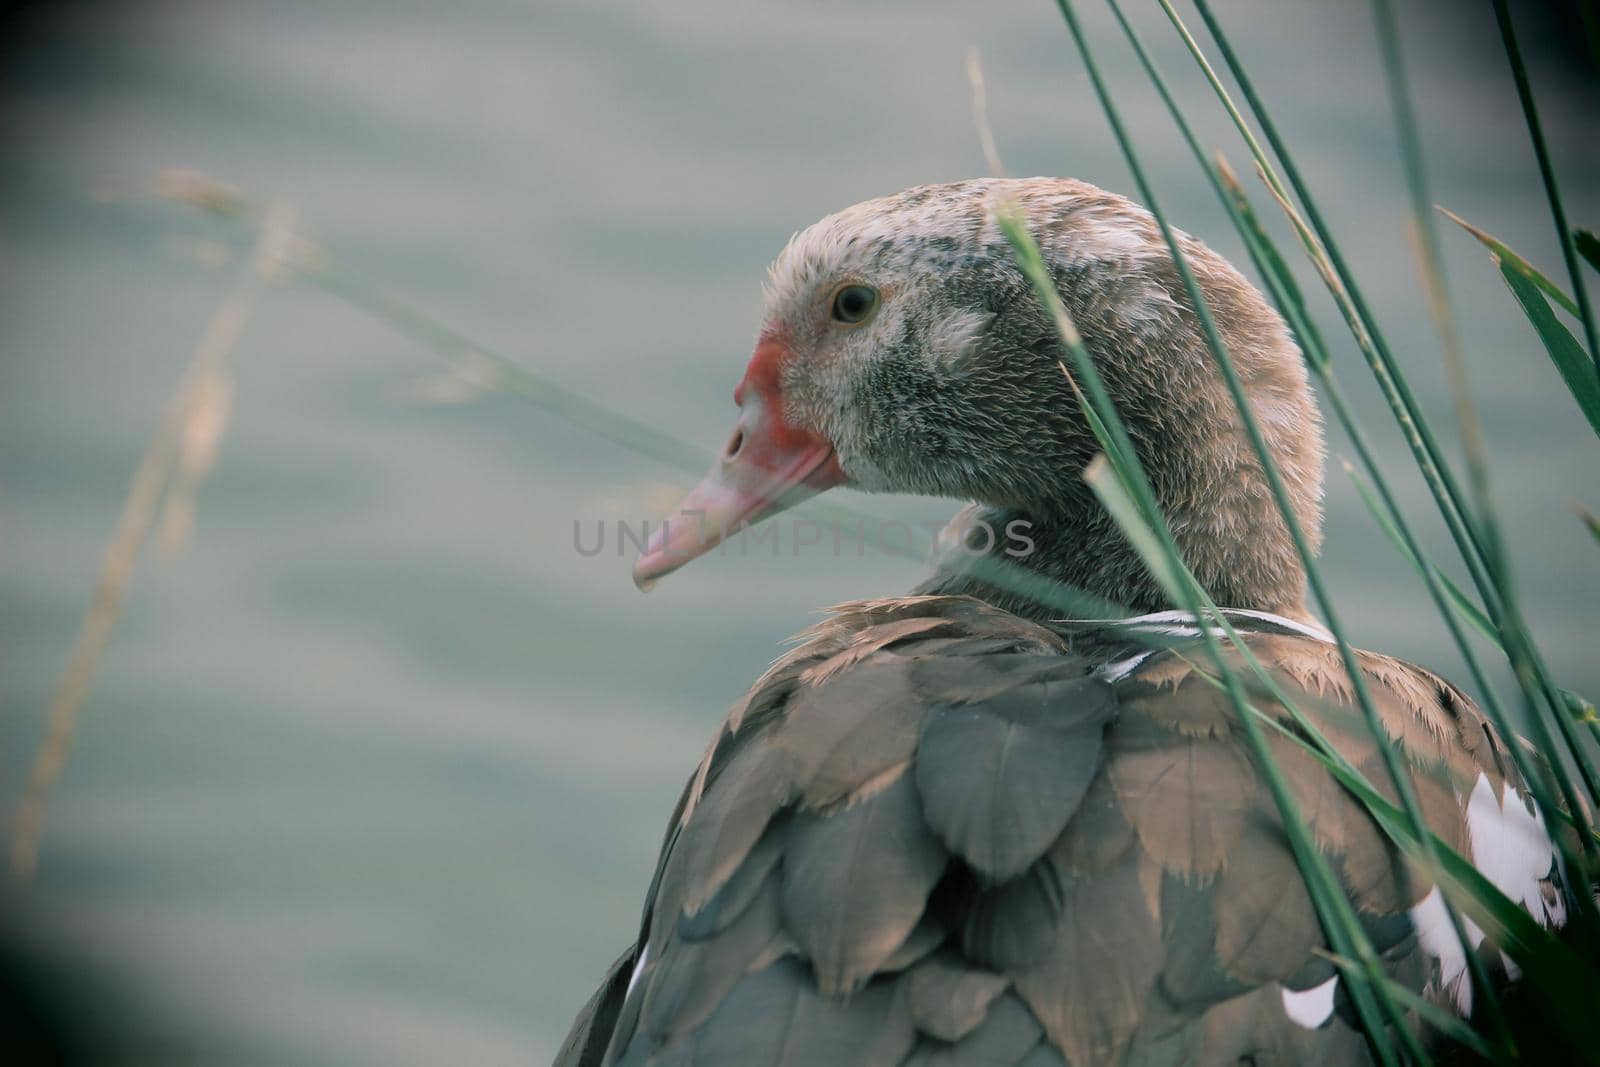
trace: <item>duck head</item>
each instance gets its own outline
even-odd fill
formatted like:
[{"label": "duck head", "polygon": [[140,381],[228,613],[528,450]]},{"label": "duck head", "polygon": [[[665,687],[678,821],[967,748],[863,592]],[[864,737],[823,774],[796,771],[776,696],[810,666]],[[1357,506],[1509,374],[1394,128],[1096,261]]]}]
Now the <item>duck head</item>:
[{"label": "duck head", "polygon": [[[1170,606],[1081,478],[1098,449],[1060,364],[1065,355],[1053,324],[1017,266],[993,213],[1002,200],[1020,208],[1132,440],[1188,563],[1219,604],[1304,616],[1304,574],[1155,222],[1147,212],[1121,197],[1073,180],[981,180],[921,187],[851,207],[797,233],[770,269],[762,331],[734,398],[740,414],[714,467],[635,563],[634,578],[643,588],[713,547],[724,536],[834,486],[970,500],[991,530],[1023,519],[1034,550],[1011,561],[1137,611]],[[1184,251],[1221,330],[1263,433],[1290,491],[1298,521],[1316,544],[1320,530],[1322,431],[1302,360],[1279,317],[1230,265],[1195,239],[1181,234]],[[1028,614],[1049,614],[1044,606],[989,588],[958,564],[945,564],[922,591],[973,593]]]}]

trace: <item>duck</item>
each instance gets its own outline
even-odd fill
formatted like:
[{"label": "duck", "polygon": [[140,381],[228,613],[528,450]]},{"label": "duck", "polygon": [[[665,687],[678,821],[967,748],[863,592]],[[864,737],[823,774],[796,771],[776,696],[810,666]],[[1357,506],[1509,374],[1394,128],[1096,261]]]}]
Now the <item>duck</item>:
[{"label": "duck", "polygon": [[[1123,421],[1184,559],[1249,651],[1353,765],[1393,799],[1376,739],[1365,730],[1340,652],[1306,605],[1306,573],[1153,216],[1126,198],[1073,179],[1041,177],[929,184],[846,208],[795,234],[770,268],[758,341],[734,395],[738,418],[711,470],[635,561],[633,579],[644,589],[706,553],[727,535],[835,487],[949,498],[964,504],[928,577],[906,594],[834,606],[733,705],[672,812],[635,941],[613,964],[572,1026],[557,1065],[982,1065],[1361,1064],[1373,1062],[1277,812],[1231,705],[1202,668],[1202,622],[1173,604],[1083,479],[1100,450],[1068,374],[1059,328],[1019,267],[997,220],[997,204],[1021,215]],[[1493,727],[1464,692],[1421,666],[1362,650],[1356,659],[1430,828],[1547,926],[1565,920],[1557,853]],[[1269,731],[1268,745],[1393,981],[1457,1013],[1471,1013],[1472,978],[1437,885],[1401,855],[1363,806],[1291,739]],[[1324,436],[1303,358],[1283,321],[1248,280],[1201,241],[1179,232],[1178,242],[1211,309],[1307,540],[1320,546]],[[1040,588],[1073,589],[1120,608],[1116,616],[1078,618]],[[1473,952],[1497,956],[1468,922]]]}]

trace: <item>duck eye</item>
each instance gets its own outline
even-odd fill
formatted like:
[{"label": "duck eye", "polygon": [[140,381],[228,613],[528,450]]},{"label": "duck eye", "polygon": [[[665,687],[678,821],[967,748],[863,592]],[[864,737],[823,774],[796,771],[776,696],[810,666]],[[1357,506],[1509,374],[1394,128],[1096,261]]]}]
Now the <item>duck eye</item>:
[{"label": "duck eye", "polygon": [[869,317],[878,304],[878,294],[872,287],[858,285],[849,285],[840,289],[834,297],[831,314],[834,321],[846,324],[859,324]]}]

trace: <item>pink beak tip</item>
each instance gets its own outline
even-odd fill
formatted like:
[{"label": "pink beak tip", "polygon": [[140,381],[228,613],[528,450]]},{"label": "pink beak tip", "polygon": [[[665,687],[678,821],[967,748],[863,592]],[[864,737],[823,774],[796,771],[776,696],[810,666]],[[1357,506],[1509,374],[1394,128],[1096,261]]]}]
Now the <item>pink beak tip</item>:
[{"label": "pink beak tip", "polygon": [[654,589],[661,577],[660,571],[643,566],[649,555],[642,555],[635,563],[632,570],[632,579],[637,590],[642,593],[647,593]]},{"label": "pink beak tip", "polygon": [[663,531],[658,531],[649,540],[632,565],[631,574],[635,587],[642,593],[648,593],[657,585],[661,578],[677,568],[669,562],[671,551]]}]

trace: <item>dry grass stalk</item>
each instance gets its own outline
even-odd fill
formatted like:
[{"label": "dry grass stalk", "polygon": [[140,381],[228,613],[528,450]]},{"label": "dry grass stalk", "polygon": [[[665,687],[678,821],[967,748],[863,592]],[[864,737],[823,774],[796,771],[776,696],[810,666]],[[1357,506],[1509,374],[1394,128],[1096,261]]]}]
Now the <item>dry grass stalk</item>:
[{"label": "dry grass stalk", "polygon": [[14,880],[25,881],[36,872],[48,795],[66,765],[79,713],[118,617],[140,553],[156,523],[164,494],[168,498],[162,522],[164,540],[170,548],[180,543],[192,523],[194,493],[211,466],[226,426],[232,389],[225,362],[235,346],[262,286],[274,275],[288,251],[293,234],[293,211],[276,203],[264,214],[256,246],[229,294],[211,318],[133,476],[125,503],[103,558],[90,607],[79,630],[69,660],[47,714],[46,729],[13,822],[9,867]]},{"label": "dry grass stalk", "polygon": [[988,118],[987,107],[987,96],[979,48],[974,45],[968,51],[966,65],[972,99],[973,115],[986,163],[992,176],[1001,178],[1005,172],[998,153],[996,141]]}]

